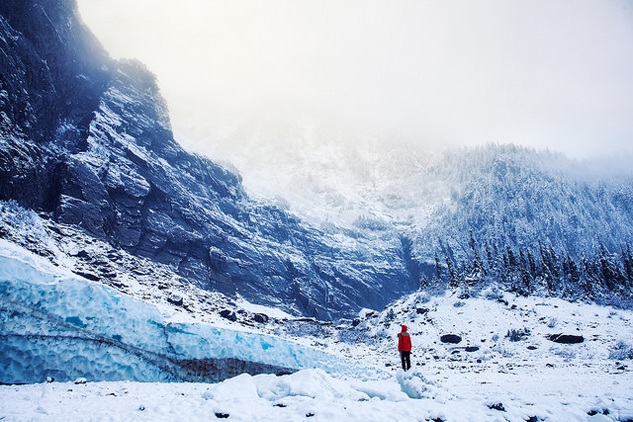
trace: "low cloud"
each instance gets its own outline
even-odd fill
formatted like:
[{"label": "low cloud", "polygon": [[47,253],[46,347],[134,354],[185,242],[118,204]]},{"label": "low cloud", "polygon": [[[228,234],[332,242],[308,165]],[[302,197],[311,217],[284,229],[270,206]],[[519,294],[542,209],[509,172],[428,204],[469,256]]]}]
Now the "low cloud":
[{"label": "low cloud", "polygon": [[474,2],[331,0],[307,1],[230,1],[184,0],[180,2],[145,0],[79,0],[81,15],[114,57],[134,57],[144,62],[156,75],[170,106],[174,126],[188,148],[204,153],[224,129],[265,120],[283,132],[285,123],[297,116],[311,115],[392,133],[408,140],[428,146],[471,145],[491,142],[512,143],[560,151],[578,158],[633,149],[633,5],[626,0],[492,1]]}]

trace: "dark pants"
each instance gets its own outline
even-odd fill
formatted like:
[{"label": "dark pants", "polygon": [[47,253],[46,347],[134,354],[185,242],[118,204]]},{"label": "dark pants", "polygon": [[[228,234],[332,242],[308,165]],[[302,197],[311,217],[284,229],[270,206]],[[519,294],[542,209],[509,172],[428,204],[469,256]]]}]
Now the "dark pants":
[{"label": "dark pants", "polygon": [[411,364],[410,359],[411,352],[409,351],[402,351],[400,352],[401,356],[402,368],[406,371],[411,368]]}]

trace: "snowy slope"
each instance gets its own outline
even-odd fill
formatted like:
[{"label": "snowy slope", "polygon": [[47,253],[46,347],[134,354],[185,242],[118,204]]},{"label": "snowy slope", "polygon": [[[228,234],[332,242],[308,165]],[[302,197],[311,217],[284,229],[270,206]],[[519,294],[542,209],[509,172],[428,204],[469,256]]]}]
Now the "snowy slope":
[{"label": "snowy slope", "polygon": [[[336,379],[320,370],[303,370],[291,375],[240,375],[217,384],[193,383],[155,383],[103,382],[49,383],[0,387],[0,416],[12,421],[33,420],[212,420],[224,418],[240,421],[298,421],[302,420],[337,421],[625,421],[633,419],[633,384],[627,362],[609,360],[603,352],[609,348],[602,342],[586,342],[577,353],[577,345],[567,345],[567,353],[556,352],[558,346],[541,345],[550,352],[535,355],[525,354],[526,346],[536,339],[515,346],[501,336],[498,341],[507,350],[503,353],[494,346],[478,357],[464,358],[464,352],[452,353],[462,345],[442,345],[432,331],[419,332],[419,325],[445,325],[453,332],[478,339],[488,329],[487,335],[514,325],[498,320],[508,314],[506,304],[487,299],[457,308],[465,310],[460,314],[455,313],[454,298],[447,296],[431,299],[432,309],[424,316],[405,319],[414,332],[414,362],[421,363],[406,374],[390,366],[393,375],[383,379],[362,380],[353,375]],[[630,314],[609,315],[613,310],[557,302],[551,305],[553,316],[562,316],[572,310],[577,316],[574,326],[584,330],[594,325],[598,318],[605,338],[627,325]],[[393,338],[396,322],[390,326],[381,326],[391,336],[369,354],[367,344],[351,343],[345,346],[360,362],[395,361]],[[490,313],[477,315],[487,323],[470,330],[465,316],[478,309],[488,309]],[[396,315],[420,299],[413,297],[393,308]],[[538,319],[528,315],[522,323],[530,328],[538,324]]]},{"label": "snowy slope", "polygon": [[[620,421],[633,419],[631,311],[552,299],[516,297],[491,288],[478,296],[460,300],[456,292],[434,296],[424,292],[408,296],[381,311],[364,310],[355,321],[323,322],[312,319],[272,319],[268,324],[254,325],[242,317],[234,322],[211,315],[194,304],[192,312],[148,294],[152,288],[139,283],[126,294],[74,275],[58,263],[73,261],[61,251],[44,257],[35,255],[11,242],[1,241],[1,280],[2,302],[2,377],[17,373],[20,362],[34,378],[31,385],[0,387],[0,416],[7,420],[172,420],[176,418],[207,420],[229,415],[230,420],[252,421],[305,420],[416,421],[427,420],[457,421],[534,420]],[[230,357],[282,366],[291,370],[313,367],[326,369],[304,369],[290,375],[239,375],[216,384],[192,383],[77,382],[58,382],[81,377],[92,379],[178,379],[163,376],[137,353],[130,359],[130,345],[161,356],[168,340],[175,356],[192,359]],[[399,371],[395,337],[401,323],[409,325],[414,345],[413,370],[405,374]],[[70,343],[41,344],[43,334],[59,336],[89,332],[96,338],[108,339],[103,347],[73,349]],[[545,337],[556,333],[582,335],[585,341],[578,344],[556,344]],[[71,373],[54,372],[41,363],[44,356]],[[446,334],[457,334],[463,339],[457,344],[444,343],[439,339]],[[513,341],[507,335],[512,329],[527,333],[522,340]],[[19,360],[10,336],[20,332]],[[52,331],[51,315],[62,321]],[[266,310],[241,302],[253,312]],[[43,383],[45,376],[57,377],[54,383]],[[92,372],[77,372],[77,368],[93,368]],[[206,318],[210,323],[191,323]],[[49,359],[55,353],[61,360]]]}]

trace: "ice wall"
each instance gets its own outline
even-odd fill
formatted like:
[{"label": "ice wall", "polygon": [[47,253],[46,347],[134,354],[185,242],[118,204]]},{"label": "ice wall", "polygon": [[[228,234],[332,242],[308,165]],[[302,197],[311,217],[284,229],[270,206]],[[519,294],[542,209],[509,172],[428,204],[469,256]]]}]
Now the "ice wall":
[{"label": "ice wall", "polygon": [[320,368],[331,374],[373,374],[353,362],[276,337],[221,328],[204,324],[171,323],[152,305],[77,276],[68,271],[55,267],[47,261],[4,240],[0,240],[0,370],[0,383],[25,383],[40,382],[49,376],[61,381],[82,377],[92,380],[184,381],[217,381],[241,372],[256,373],[286,373],[305,368]]}]

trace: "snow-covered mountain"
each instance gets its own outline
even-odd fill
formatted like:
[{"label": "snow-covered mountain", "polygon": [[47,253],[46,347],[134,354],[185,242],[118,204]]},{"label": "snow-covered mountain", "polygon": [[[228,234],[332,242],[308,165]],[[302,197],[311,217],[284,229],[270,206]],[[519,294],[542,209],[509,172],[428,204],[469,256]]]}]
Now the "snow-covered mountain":
[{"label": "snow-covered mountain", "polygon": [[571,160],[560,154],[510,145],[491,145],[434,152],[384,134],[368,133],[323,119],[296,118],[293,122],[278,128],[258,122],[219,134],[220,141],[214,152],[232,161],[242,171],[247,189],[272,197],[325,230],[346,230],[365,235],[372,233],[383,238],[400,238],[409,272],[426,284],[447,283],[458,286],[500,281],[509,289],[527,293],[551,294],[570,298],[585,297],[604,302],[625,304],[630,297],[633,280],[633,258],[630,244],[633,238],[633,172],[628,165],[630,157],[611,158],[607,163],[600,160]]},{"label": "snow-covered mountain", "polygon": [[[572,160],[559,153],[531,149],[510,144],[489,144],[474,148],[454,148],[442,150],[367,128],[352,127],[328,117],[302,117],[299,112],[294,118],[277,124],[254,119],[248,124],[223,129],[214,135],[214,142],[206,147],[209,153],[232,163],[238,168],[248,190],[270,197],[275,197],[303,217],[318,224],[332,222],[350,227],[363,225],[363,221],[374,220],[377,228],[391,225],[424,227],[434,225],[443,228],[451,225],[451,221],[437,221],[470,213],[480,216],[480,222],[470,224],[472,229],[494,226],[491,220],[497,216],[529,217],[531,224],[554,218],[556,227],[535,227],[533,233],[525,233],[523,241],[531,242],[538,236],[560,242],[560,227],[570,226],[569,221],[562,219],[567,213],[572,225],[588,238],[600,238],[610,247],[619,246],[618,241],[631,235],[629,223],[626,228],[613,227],[607,216],[626,214],[619,219],[628,218],[633,172],[629,165],[631,157],[624,156],[607,159]],[[450,227],[447,231],[464,231],[462,227]],[[576,235],[568,243],[578,240]]]},{"label": "snow-covered mountain", "polygon": [[233,295],[239,294],[254,302],[282,307],[288,311],[325,318],[352,313],[362,307],[378,307],[416,287],[419,281],[408,273],[399,239],[324,232],[275,205],[252,199],[245,193],[239,175],[207,158],[185,152],[173,138],[167,109],[152,75],[141,64],[131,61],[112,61],[83,25],[72,0],[53,2],[3,2],[0,6],[1,80],[0,199],[17,201],[21,205],[50,215],[55,222],[73,225],[121,250],[167,265],[196,286]]},{"label": "snow-covered mountain", "polygon": [[[241,177],[237,171],[182,149],[172,133],[167,109],[151,73],[136,61],[113,61],[80,21],[73,0],[0,2],[0,367],[0,383],[43,382],[47,377],[76,382],[113,380],[214,382],[248,372],[203,391],[188,385],[197,407],[190,416],[214,415],[241,420],[325,420],[554,420],[598,418],[624,421],[633,418],[630,331],[633,278],[633,196],[629,171],[604,174],[552,153],[499,145],[429,154],[405,143],[301,124],[295,139],[281,134],[268,152],[246,142],[243,147],[272,164]],[[63,418],[59,403],[71,403],[74,384],[43,384],[41,398],[33,400],[31,387],[1,387],[0,419]],[[409,324],[414,343],[414,372],[399,372],[394,339],[401,323]],[[136,404],[119,419],[136,419],[140,411],[149,419],[169,419],[157,399],[148,406]],[[90,384],[77,397],[93,392],[111,398],[128,393],[120,384]],[[245,130],[225,139],[257,139]],[[276,186],[257,186],[256,180],[266,180]]]},{"label": "snow-covered mountain", "polygon": [[173,137],[168,112],[152,75],[138,62],[112,60],[81,22],[73,0],[52,3],[7,2],[2,5],[2,120],[0,144],[0,198],[50,215],[54,221],[75,226],[121,250],[165,264],[198,287],[231,295],[239,294],[254,302],[282,307],[287,311],[326,318],[349,315],[363,307],[378,308],[425,283],[448,283],[454,286],[499,280],[509,289],[529,293],[538,291],[568,297],[583,295],[600,301],[624,303],[630,295],[633,273],[630,243],[633,236],[633,193],[630,170],[606,177],[560,155],[517,147],[496,145],[430,154],[401,141],[301,119],[288,132],[246,126],[221,137],[217,142],[237,144],[237,168],[246,168],[248,189],[278,198],[258,200],[247,194],[239,174],[204,157],[184,151]]}]

